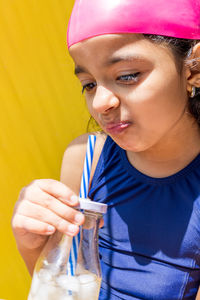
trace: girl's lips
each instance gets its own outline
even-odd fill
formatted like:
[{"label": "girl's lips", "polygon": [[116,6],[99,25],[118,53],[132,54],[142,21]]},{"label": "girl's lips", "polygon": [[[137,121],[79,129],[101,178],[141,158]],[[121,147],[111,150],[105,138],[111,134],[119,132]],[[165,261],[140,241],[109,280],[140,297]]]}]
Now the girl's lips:
[{"label": "girl's lips", "polygon": [[127,121],[128,122],[126,122],[110,123],[106,125],[105,129],[108,133],[113,134],[118,134],[122,132],[131,125],[131,123]]}]

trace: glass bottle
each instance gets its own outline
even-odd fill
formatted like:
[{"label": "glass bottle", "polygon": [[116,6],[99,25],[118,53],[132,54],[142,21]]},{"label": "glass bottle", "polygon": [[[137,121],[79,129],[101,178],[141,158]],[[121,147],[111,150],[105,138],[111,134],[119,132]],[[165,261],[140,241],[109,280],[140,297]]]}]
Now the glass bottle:
[{"label": "glass bottle", "polygon": [[70,237],[57,231],[50,237],[37,262],[35,267],[30,292],[27,300],[98,300],[99,292],[101,284],[101,273],[98,250],[98,237],[99,223],[102,216],[107,210],[107,205],[80,198],[80,203],[78,208],[85,214],[85,223],[80,228],[80,234],[75,238]]}]

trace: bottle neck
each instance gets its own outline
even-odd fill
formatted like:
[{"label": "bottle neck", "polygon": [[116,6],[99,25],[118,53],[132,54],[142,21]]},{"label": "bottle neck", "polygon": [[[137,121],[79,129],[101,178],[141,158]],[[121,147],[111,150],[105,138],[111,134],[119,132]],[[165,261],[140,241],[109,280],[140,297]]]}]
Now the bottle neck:
[{"label": "bottle neck", "polygon": [[80,231],[80,235],[79,260],[78,265],[80,262],[80,265],[84,265],[86,270],[89,272],[96,274],[99,278],[101,277],[101,273],[99,260],[98,243],[98,238],[99,226],[100,220],[102,216],[101,214],[87,211],[84,211],[85,219],[85,223],[81,226]]}]

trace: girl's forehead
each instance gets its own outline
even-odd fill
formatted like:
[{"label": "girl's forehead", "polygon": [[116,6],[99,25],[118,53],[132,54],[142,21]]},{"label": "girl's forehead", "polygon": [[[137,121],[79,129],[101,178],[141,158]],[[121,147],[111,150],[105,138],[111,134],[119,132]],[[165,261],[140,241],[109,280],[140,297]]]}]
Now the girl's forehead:
[{"label": "girl's forehead", "polygon": [[70,47],[69,52],[76,64],[83,63],[89,63],[93,59],[98,62],[106,60],[111,61],[117,61],[119,57],[128,59],[133,57],[138,59],[136,60],[141,60],[144,58],[148,58],[149,60],[157,55],[157,56],[162,55],[172,56],[171,52],[168,48],[157,45],[151,42],[147,39],[141,34],[109,34],[91,38],[78,43]]},{"label": "girl's forehead", "polygon": [[[103,44],[105,48],[107,46],[109,51],[110,50],[115,49],[124,45],[136,42],[144,38],[141,34],[104,34],[106,35],[101,35],[89,38],[73,45],[69,48],[69,52],[72,53],[78,50],[79,51],[91,48],[92,49],[96,47],[98,47],[102,44]],[[97,49],[101,52],[102,49]]]},{"label": "girl's forehead", "polygon": [[[111,55],[114,53],[119,52],[136,51],[139,47],[141,52],[143,47],[145,50],[145,46],[148,42],[142,35],[136,34],[106,34],[108,35],[104,35],[93,37],[78,43],[70,47],[69,51],[73,59],[75,57],[80,58],[84,56],[86,57],[94,54],[97,58],[98,57],[105,55]],[[151,47],[151,44],[149,43],[149,47]]]}]

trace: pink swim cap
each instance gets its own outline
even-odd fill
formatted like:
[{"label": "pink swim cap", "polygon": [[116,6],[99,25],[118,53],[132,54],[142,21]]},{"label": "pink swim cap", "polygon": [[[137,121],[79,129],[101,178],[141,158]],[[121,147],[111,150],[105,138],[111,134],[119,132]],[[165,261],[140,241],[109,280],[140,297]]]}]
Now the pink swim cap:
[{"label": "pink swim cap", "polygon": [[120,33],[135,33],[154,34],[189,39],[200,39],[200,0],[118,0],[76,0],[74,6],[68,28],[68,33],[67,37],[68,47],[83,40],[96,36],[107,34]]}]

